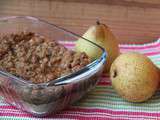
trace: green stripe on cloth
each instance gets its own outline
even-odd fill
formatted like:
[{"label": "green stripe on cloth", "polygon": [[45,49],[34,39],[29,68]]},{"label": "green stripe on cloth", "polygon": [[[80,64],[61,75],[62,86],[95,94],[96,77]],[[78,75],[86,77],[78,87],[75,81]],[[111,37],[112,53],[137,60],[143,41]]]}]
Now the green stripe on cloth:
[{"label": "green stripe on cloth", "polygon": [[[8,117],[8,116],[0,116],[0,120],[33,120],[32,118],[19,118],[19,117]],[[35,118],[34,120],[36,120]],[[37,120],[38,120],[38,119]]]},{"label": "green stripe on cloth", "polygon": [[160,58],[160,55],[156,55],[152,56],[148,56],[149,58],[155,60],[153,59],[157,59]]},{"label": "green stripe on cloth", "polygon": [[114,110],[122,110],[133,111],[137,112],[136,111],[153,112],[158,112],[160,111],[160,107],[155,107],[151,108],[151,107],[147,105],[148,106],[141,106],[143,105],[139,106],[135,106],[134,104],[127,105],[115,104],[110,104],[109,102],[107,103],[108,102],[104,103],[99,103],[91,101],[84,101],[86,102],[81,102],[77,104],[74,105],[77,106],[78,106],[86,108],[90,107],[95,108],[111,109]]},{"label": "green stripe on cloth", "polygon": [[[89,94],[89,96],[88,94],[86,98],[95,99],[104,99],[110,101],[108,100],[114,101],[112,100],[117,101],[123,101],[123,99],[121,97],[117,96],[112,96],[108,94],[104,95],[105,94],[97,94],[99,95],[93,94]],[[159,101],[160,96],[159,98],[160,95],[155,95],[155,97],[154,95],[150,101],[150,102],[154,102],[153,103],[157,101]],[[136,104],[135,102],[134,104]]]}]

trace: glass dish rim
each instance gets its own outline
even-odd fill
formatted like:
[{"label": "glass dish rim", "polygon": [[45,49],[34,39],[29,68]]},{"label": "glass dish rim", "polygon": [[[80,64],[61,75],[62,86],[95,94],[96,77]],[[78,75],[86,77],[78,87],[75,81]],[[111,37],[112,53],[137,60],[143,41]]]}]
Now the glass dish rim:
[{"label": "glass dish rim", "polygon": [[70,34],[75,37],[80,38],[89,42],[97,47],[102,50],[102,53],[100,57],[93,61],[89,64],[84,67],[76,72],[70,74],[65,76],[60,77],[56,79],[48,81],[49,82],[41,83],[33,83],[24,79],[23,79],[20,77],[18,77],[7,72],[3,71],[0,70],[0,74],[7,77],[12,78],[18,82],[20,82],[20,83],[29,85],[34,86],[44,86],[53,85],[55,83],[61,82],[61,80],[62,80],[66,81],[63,79],[70,77],[68,78],[72,77],[71,78],[75,77],[76,74],[82,74],[81,71],[82,73],[85,69],[90,68],[92,68],[101,63],[102,62],[104,62],[106,60],[107,54],[104,48],[97,44],[85,38],[80,35],[73,32],[64,28],[52,23],[48,22],[45,20],[40,19],[36,17],[28,16],[9,16],[5,17],[0,17],[0,22],[2,21],[6,21],[6,20],[8,21],[10,19],[17,19],[15,18],[21,19],[25,19],[38,21],[49,25],[57,29],[58,30],[60,30],[66,33]]}]

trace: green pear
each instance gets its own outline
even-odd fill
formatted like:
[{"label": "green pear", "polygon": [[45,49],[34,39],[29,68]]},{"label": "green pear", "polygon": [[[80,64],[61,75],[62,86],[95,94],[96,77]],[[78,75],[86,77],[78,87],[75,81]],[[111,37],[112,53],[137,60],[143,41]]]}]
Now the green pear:
[{"label": "green pear", "polygon": [[138,53],[131,52],[129,53],[121,54],[120,56],[116,58],[116,60],[112,63],[110,71],[110,75],[113,88],[114,88],[121,97],[129,101],[134,102],[143,102],[149,99],[154,94],[158,87],[159,81],[159,73],[157,68],[152,62],[149,58],[143,55]]},{"label": "green pear", "polygon": [[[105,72],[109,73],[110,67],[115,58],[119,55],[119,51],[118,42],[115,37],[110,30],[105,24],[100,24],[102,23],[97,22],[97,24],[92,26],[84,33],[83,37],[103,47],[104,47],[107,52],[107,61],[104,69],[105,71]],[[80,38],[76,43],[76,51],[80,52],[84,52],[93,60],[98,58],[99,57],[100,57],[102,51],[96,47],[91,43],[85,40]]]}]

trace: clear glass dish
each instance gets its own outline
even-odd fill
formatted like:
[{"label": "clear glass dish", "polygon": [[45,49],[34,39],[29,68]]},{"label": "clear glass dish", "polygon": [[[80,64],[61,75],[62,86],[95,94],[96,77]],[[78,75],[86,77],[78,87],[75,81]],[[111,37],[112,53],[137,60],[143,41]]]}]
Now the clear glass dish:
[{"label": "clear glass dish", "polygon": [[91,42],[88,40],[74,33],[64,29],[60,27],[42,20],[33,17],[27,16],[14,16],[10,17],[0,17],[0,35],[3,35],[7,33],[15,33],[25,31],[34,32],[47,37],[51,39],[57,40],[61,44],[62,44],[68,48],[74,50],[74,42],[80,38],[90,42],[90,45],[94,46],[101,51],[101,56],[80,70],[76,72],[49,82],[37,84],[31,83],[22,79],[0,70],[0,96],[3,96],[5,101],[17,107],[18,108],[30,113],[36,116],[43,116],[48,114],[52,112],[56,112],[62,109],[66,106],[78,100],[85,94],[93,88],[94,88],[99,79],[103,69],[104,64],[106,60],[106,53],[104,49],[96,44]]}]

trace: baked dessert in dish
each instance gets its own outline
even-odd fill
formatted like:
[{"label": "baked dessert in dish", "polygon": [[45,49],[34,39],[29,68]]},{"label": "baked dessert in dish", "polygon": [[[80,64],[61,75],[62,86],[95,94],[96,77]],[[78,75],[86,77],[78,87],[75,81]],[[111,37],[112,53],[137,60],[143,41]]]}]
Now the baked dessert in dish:
[{"label": "baked dessert in dish", "polygon": [[[107,55],[105,51],[102,47],[87,40],[83,38],[79,35],[61,27],[43,20],[34,17],[28,16],[10,16],[8,17],[0,17],[0,83],[0,95],[4,98],[3,100],[12,105],[22,110],[30,113],[36,116],[45,116],[50,113],[54,113],[77,101],[85,95],[89,91],[94,88],[99,80],[103,70],[104,65],[106,62]],[[90,47],[94,47],[98,51],[102,54],[96,59],[91,61],[85,53],[77,53],[74,44],[80,39],[90,42]]]},{"label": "baked dessert in dish", "polygon": [[54,40],[49,40],[43,36],[40,35],[32,32],[20,32],[22,33],[12,34],[8,34],[2,37],[1,36],[0,45],[0,69],[3,71],[9,72],[10,73],[25,80],[29,80],[33,83],[41,83],[50,81],[63,76],[66,75],[70,74],[79,70],[91,62],[89,58],[84,52],[82,53],[77,53],[71,50],[69,50],[64,46],[58,43]]}]

